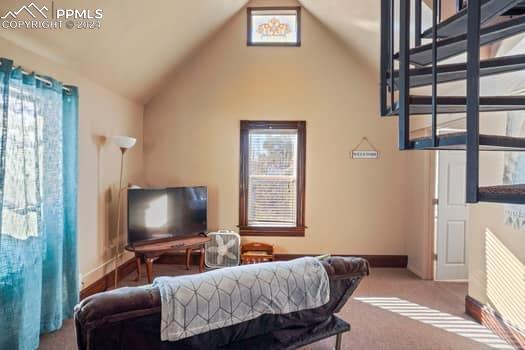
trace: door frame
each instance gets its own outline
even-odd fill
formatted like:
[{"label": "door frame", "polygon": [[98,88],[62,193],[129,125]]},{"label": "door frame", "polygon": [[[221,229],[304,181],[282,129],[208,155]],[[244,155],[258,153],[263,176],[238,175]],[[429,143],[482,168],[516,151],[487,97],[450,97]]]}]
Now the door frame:
[{"label": "door frame", "polygon": [[427,167],[429,174],[429,183],[427,189],[428,194],[427,196],[427,229],[426,231],[427,239],[426,262],[427,266],[425,279],[431,280],[435,280],[435,267],[434,262],[435,244],[437,225],[437,201],[438,169],[438,151],[425,151],[428,152],[427,162]]}]

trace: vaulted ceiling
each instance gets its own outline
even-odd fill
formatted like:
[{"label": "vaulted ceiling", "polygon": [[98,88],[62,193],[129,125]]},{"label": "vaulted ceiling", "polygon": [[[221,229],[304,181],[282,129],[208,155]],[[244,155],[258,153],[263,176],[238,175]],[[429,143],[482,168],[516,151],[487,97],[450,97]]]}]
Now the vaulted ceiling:
[{"label": "vaulted ceiling", "polygon": [[361,58],[365,62],[377,68],[379,63],[380,15],[380,0],[350,0],[299,0],[303,6],[323,23],[333,32]]},{"label": "vaulted ceiling", "polygon": [[[133,0],[127,1],[89,0],[54,0],[55,6],[71,8],[103,9],[104,16],[100,30],[72,30],[68,29],[54,30],[0,30],[0,36],[15,43],[53,60],[67,65],[97,82],[127,97],[140,102],[146,102],[157,89],[163,77],[167,75],[210,35],[246,4],[247,0],[229,0],[225,1],[205,0]],[[0,14],[4,14],[9,10],[16,10],[29,1],[24,0],[1,0],[0,5]],[[34,3],[50,5],[50,1],[38,1]]]},{"label": "vaulted ceiling", "polygon": [[[54,6],[64,8],[103,9],[104,13],[101,30],[72,30],[68,29],[54,30],[0,30],[1,37],[58,63],[66,65],[93,80],[126,97],[145,104],[177,68],[224,24],[247,4],[248,0],[99,0],[54,0]],[[379,62],[380,0],[374,0],[273,0],[252,0],[251,6],[300,4],[337,36],[366,64],[375,69]],[[28,4],[28,0],[0,0],[0,16]],[[429,9],[425,7],[424,22],[430,23]],[[36,5],[49,5],[49,0],[35,0]],[[453,0],[443,0],[446,5]]]},{"label": "vaulted ceiling", "polygon": [[[1,37],[60,64],[64,64],[124,96],[142,103],[147,102],[162,84],[164,79],[176,70],[177,66],[193,53],[226,22],[247,4],[249,0],[135,0],[119,1],[97,0],[54,0],[55,6],[70,8],[104,9],[104,16],[101,30],[0,30]],[[361,0],[299,0],[300,4],[322,22],[368,63],[374,65],[379,56],[379,1]],[[8,10],[15,10],[28,3],[26,0],[1,0],[0,5],[0,14],[4,15]],[[36,0],[36,4],[43,5],[50,1]],[[272,0],[272,4],[280,4],[279,0]]]}]

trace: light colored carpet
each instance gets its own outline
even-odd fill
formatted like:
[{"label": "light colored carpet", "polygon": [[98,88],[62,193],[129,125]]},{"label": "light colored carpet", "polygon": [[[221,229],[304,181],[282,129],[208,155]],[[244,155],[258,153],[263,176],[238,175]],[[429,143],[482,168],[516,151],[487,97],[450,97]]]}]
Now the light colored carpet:
[{"label": "light colored carpet", "polygon": [[[489,331],[473,322],[464,313],[464,300],[468,286],[464,283],[450,283],[423,281],[405,269],[373,269],[371,275],[364,280],[355,292],[352,300],[346,304],[339,316],[351,323],[352,330],[343,336],[343,349],[387,350],[410,349],[433,350],[451,350],[513,349]],[[61,330],[41,337],[41,349],[76,349],[74,326],[72,320],[67,320]],[[155,275],[171,275],[188,273],[183,266],[165,265],[154,265]],[[328,339],[304,348],[314,350],[333,349],[334,339]],[[120,284],[129,286],[145,283],[145,276],[138,282],[133,281],[135,276],[131,273]],[[197,268],[192,268],[191,273],[197,272]]]}]

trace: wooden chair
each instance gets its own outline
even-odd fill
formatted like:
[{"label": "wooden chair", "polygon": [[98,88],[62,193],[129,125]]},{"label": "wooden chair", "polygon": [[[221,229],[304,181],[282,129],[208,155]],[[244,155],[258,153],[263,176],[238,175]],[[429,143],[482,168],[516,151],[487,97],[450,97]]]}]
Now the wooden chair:
[{"label": "wooden chair", "polygon": [[272,245],[258,242],[250,242],[242,245],[241,250],[241,264],[251,264],[265,262],[274,261],[273,247]]}]

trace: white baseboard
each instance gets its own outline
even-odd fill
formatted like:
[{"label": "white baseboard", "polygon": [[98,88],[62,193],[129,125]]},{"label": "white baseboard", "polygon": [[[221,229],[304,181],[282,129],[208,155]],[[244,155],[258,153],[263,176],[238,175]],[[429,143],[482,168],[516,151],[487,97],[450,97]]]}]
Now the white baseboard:
[{"label": "white baseboard", "polygon": [[[100,265],[86,272],[80,272],[80,290],[90,285],[108,273],[114,270],[114,264],[115,258],[111,258]],[[132,252],[125,251],[119,255],[119,266],[123,264],[134,256]]]}]

